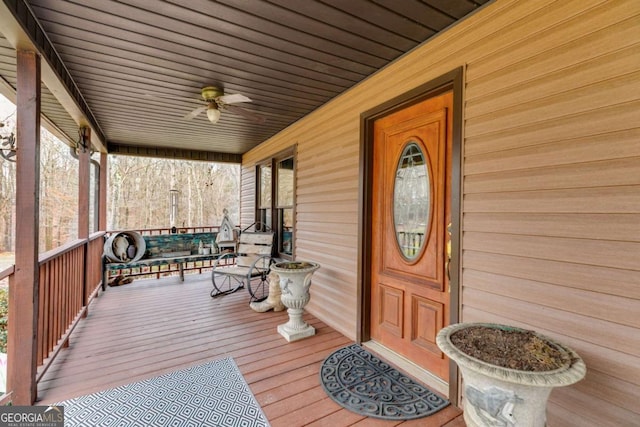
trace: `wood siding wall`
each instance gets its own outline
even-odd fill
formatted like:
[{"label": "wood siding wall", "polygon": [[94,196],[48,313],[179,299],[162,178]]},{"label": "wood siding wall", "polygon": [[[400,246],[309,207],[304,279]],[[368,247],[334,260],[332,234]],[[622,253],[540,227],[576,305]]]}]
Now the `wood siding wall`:
[{"label": "wood siding wall", "polygon": [[242,183],[242,224],[252,223],[255,193],[254,163],[297,142],[296,258],[317,261],[323,265],[314,277],[309,312],[354,339],[357,323],[359,162],[360,114],[460,66],[465,66],[463,214],[461,320],[466,321],[492,321],[530,327],[570,345],[586,360],[588,371],[586,381],[552,392],[549,415],[550,426],[632,426],[640,419],[640,320],[640,65],[640,2],[633,0],[517,1],[499,0],[423,45],[244,156]]}]

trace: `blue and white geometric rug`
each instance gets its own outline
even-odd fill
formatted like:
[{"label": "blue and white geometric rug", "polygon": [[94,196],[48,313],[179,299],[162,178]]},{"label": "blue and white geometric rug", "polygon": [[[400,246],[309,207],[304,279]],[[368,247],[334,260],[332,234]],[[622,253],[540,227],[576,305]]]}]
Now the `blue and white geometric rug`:
[{"label": "blue and white geometric rug", "polygon": [[71,399],[54,404],[64,406],[65,426],[99,427],[126,426],[155,427],[174,426],[178,427],[223,426],[241,426],[254,427],[270,426],[266,418],[233,359],[229,357],[169,373],[164,375],[84,396]]}]

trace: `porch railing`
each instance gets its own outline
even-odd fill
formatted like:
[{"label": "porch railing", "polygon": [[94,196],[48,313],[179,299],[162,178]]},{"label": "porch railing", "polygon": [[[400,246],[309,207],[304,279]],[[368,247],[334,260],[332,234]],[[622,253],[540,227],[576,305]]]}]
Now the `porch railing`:
[{"label": "porch railing", "polygon": [[102,278],[102,263],[101,259],[104,242],[104,232],[93,233],[87,240],[81,239],[53,250],[42,255],[39,260],[40,270],[40,294],[38,314],[37,352],[38,373],[35,382],[40,380],[62,348],[69,346],[69,337],[82,317],[86,317],[89,304],[97,294]]},{"label": "porch railing", "polygon": [[[81,319],[87,315],[89,305],[98,294],[102,281],[102,256],[106,232],[96,232],[87,239],[79,239],[39,256],[39,277],[36,349],[37,372],[35,378],[30,380],[39,383],[61,349],[68,346],[70,336]],[[12,266],[0,272],[0,282],[8,279],[10,295],[15,286],[15,267]],[[178,232],[198,232],[217,231],[217,226],[179,228]],[[138,230],[142,235],[152,235],[170,233],[169,227]],[[0,397],[0,405],[10,403],[12,394],[11,384],[7,384],[7,392]],[[194,265],[191,269],[201,269],[206,266]],[[9,365],[6,369],[11,370],[13,366]],[[23,381],[30,381],[25,377]],[[163,274],[170,271],[162,271]],[[9,322],[9,328],[13,327]]]},{"label": "porch railing", "polygon": [[[102,263],[101,259],[104,242],[104,232],[93,233],[88,239],[79,239],[43,254],[39,258],[39,278],[36,344],[36,362],[38,367],[35,382],[39,382],[61,349],[68,346],[69,337],[82,317],[86,316],[89,304],[98,293],[102,278]],[[14,279],[14,266],[0,272],[0,281],[8,277],[10,296],[15,286]],[[0,398],[0,402],[7,403],[11,401],[11,384],[8,384],[7,393]],[[12,366],[8,364],[7,369],[11,370]],[[18,309],[11,305],[9,309]],[[30,381],[27,377],[23,381]],[[11,322],[8,328],[12,328]],[[13,345],[9,341],[8,346]]]},{"label": "porch railing", "polygon": [[415,257],[419,252],[421,250],[425,235],[423,232],[410,232],[400,231],[396,233],[399,245],[405,256],[411,257]]},{"label": "porch railing", "polygon": [[86,316],[89,304],[97,294],[102,278],[101,258],[104,241],[104,232],[93,233],[88,239],[80,239],[41,255],[39,262],[39,301],[37,343],[37,355],[38,373],[35,382],[39,382],[61,349],[68,346],[69,337],[82,317]]},{"label": "porch railing", "polygon": [[[167,227],[163,228],[153,228],[137,229],[115,230],[107,231],[108,235],[119,232],[124,231],[135,231],[143,235],[153,235],[170,234],[173,228]],[[217,226],[199,226],[195,227],[178,227],[175,229],[176,233],[189,233],[210,232],[218,231],[219,227]]]}]

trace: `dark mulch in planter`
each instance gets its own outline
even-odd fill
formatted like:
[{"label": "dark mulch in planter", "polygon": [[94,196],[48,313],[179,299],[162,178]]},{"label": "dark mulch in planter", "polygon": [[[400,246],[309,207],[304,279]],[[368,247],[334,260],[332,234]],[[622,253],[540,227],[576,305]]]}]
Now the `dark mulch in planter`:
[{"label": "dark mulch in planter", "polygon": [[507,330],[482,326],[474,326],[457,331],[451,335],[451,342],[460,350],[468,355],[494,365],[507,368],[525,371],[551,371],[571,363],[570,357],[539,337],[535,335],[533,331],[517,330]]}]

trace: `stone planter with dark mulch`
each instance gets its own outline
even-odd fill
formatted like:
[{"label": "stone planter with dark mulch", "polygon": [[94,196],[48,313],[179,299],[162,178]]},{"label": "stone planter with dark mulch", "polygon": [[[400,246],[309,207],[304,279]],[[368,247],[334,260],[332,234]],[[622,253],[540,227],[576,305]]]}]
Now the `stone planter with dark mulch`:
[{"label": "stone planter with dark mulch", "polygon": [[460,323],[443,328],[437,336],[437,343],[441,350],[460,367],[464,384],[464,418],[468,427],[503,426],[508,427],[521,426],[542,427],[546,425],[546,406],[549,395],[554,387],[566,386],[580,381],[586,375],[586,366],[580,357],[571,349],[535,332],[504,325],[480,323]]}]

